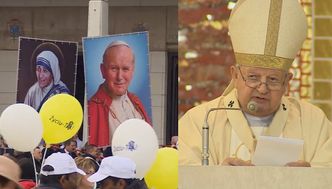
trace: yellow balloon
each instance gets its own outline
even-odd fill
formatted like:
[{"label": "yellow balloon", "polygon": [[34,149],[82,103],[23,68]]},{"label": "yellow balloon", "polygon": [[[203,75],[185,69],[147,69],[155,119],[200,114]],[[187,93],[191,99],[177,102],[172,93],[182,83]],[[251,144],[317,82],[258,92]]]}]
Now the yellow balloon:
[{"label": "yellow balloon", "polygon": [[145,180],[147,184],[150,189],[177,189],[178,187],[178,151],[172,148],[160,148],[157,153],[157,157],[151,168],[145,176]]},{"label": "yellow balloon", "polygon": [[78,131],[82,123],[83,117],[83,111],[81,106],[77,99],[72,96],[68,94],[57,94],[46,101],[41,108],[39,113],[42,119],[43,127],[44,128],[43,133],[43,138],[47,144],[55,144],[63,142],[69,139],[75,135]]}]

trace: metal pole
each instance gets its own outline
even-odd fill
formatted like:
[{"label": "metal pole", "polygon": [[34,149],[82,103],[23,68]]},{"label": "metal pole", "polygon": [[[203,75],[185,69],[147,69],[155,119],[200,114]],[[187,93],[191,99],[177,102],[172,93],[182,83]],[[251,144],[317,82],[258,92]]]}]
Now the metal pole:
[{"label": "metal pole", "polygon": [[210,108],[206,114],[204,121],[204,124],[202,128],[202,165],[205,166],[209,165],[209,132],[208,117],[210,113],[210,112],[218,110],[242,110],[239,108]]}]

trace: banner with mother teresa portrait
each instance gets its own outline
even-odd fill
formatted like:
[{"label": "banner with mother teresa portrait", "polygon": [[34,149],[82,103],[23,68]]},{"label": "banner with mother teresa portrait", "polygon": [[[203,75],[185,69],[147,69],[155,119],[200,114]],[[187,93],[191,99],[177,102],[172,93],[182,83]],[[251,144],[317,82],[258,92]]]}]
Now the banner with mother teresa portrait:
[{"label": "banner with mother teresa portrait", "polygon": [[89,143],[99,146],[106,146],[111,145],[112,136],[116,128],[124,121],[133,118],[142,119],[152,125],[151,108],[151,97],[150,88],[149,65],[148,32],[139,32],[133,33],[114,35],[99,37],[91,37],[83,38],[83,52],[85,67],[86,91],[87,91],[88,109]]},{"label": "banner with mother teresa portrait", "polygon": [[58,41],[43,39],[20,37],[19,42],[19,54],[18,73],[17,96],[17,102],[27,104],[39,111],[45,101],[54,95],[64,93],[75,95],[76,68],[77,62],[78,42]]}]

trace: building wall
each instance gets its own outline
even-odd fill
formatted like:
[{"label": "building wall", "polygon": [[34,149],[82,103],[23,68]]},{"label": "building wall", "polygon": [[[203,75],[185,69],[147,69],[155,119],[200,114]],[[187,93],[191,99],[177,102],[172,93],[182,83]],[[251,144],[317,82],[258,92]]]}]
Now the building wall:
[{"label": "building wall", "polygon": [[312,0],[312,17],[313,29],[311,34],[312,38],[312,73],[313,77],[312,102],[319,106],[326,114],[331,121],[332,119],[332,50],[331,52],[332,44],[332,1],[318,0]]},{"label": "building wall", "polygon": [[[47,39],[77,41],[81,43],[81,39],[87,35],[88,6],[65,6],[43,7],[28,7],[30,6],[18,7],[0,7],[0,23],[6,23],[0,25],[0,98],[0,113],[9,105],[15,103],[16,99],[16,94],[18,58],[18,38],[11,37],[7,26],[14,22],[21,24],[23,36]],[[165,144],[165,111],[166,83],[167,51],[177,51],[177,6],[119,6],[119,7],[109,7],[109,34],[128,33],[146,28],[149,32],[150,66],[151,92],[152,98],[153,125],[158,136],[160,144]]]},{"label": "building wall", "polygon": [[16,99],[17,73],[17,66],[18,54],[16,50],[1,50],[0,53],[0,105],[0,109],[1,113],[8,105],[15,103]]}]

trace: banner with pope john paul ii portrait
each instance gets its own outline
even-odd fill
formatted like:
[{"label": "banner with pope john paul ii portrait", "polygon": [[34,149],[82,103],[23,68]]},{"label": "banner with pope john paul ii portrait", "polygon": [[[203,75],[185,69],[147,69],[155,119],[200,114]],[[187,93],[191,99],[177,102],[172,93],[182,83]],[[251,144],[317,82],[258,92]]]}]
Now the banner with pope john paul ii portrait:
[{"label": "banner with pope john paul ii portrait", "polygon": [[117,126],[127,119],[135,118],[142,119],[151,124],[152,122],[149,66],[148,32],[133,33],[114,35],[99,37],[91,37],[83,38],[83,53],[85,68],[86,90],[87,94],[88,106],[89,142],[101,146],[105,146],[110,145],[112,136]]}]

